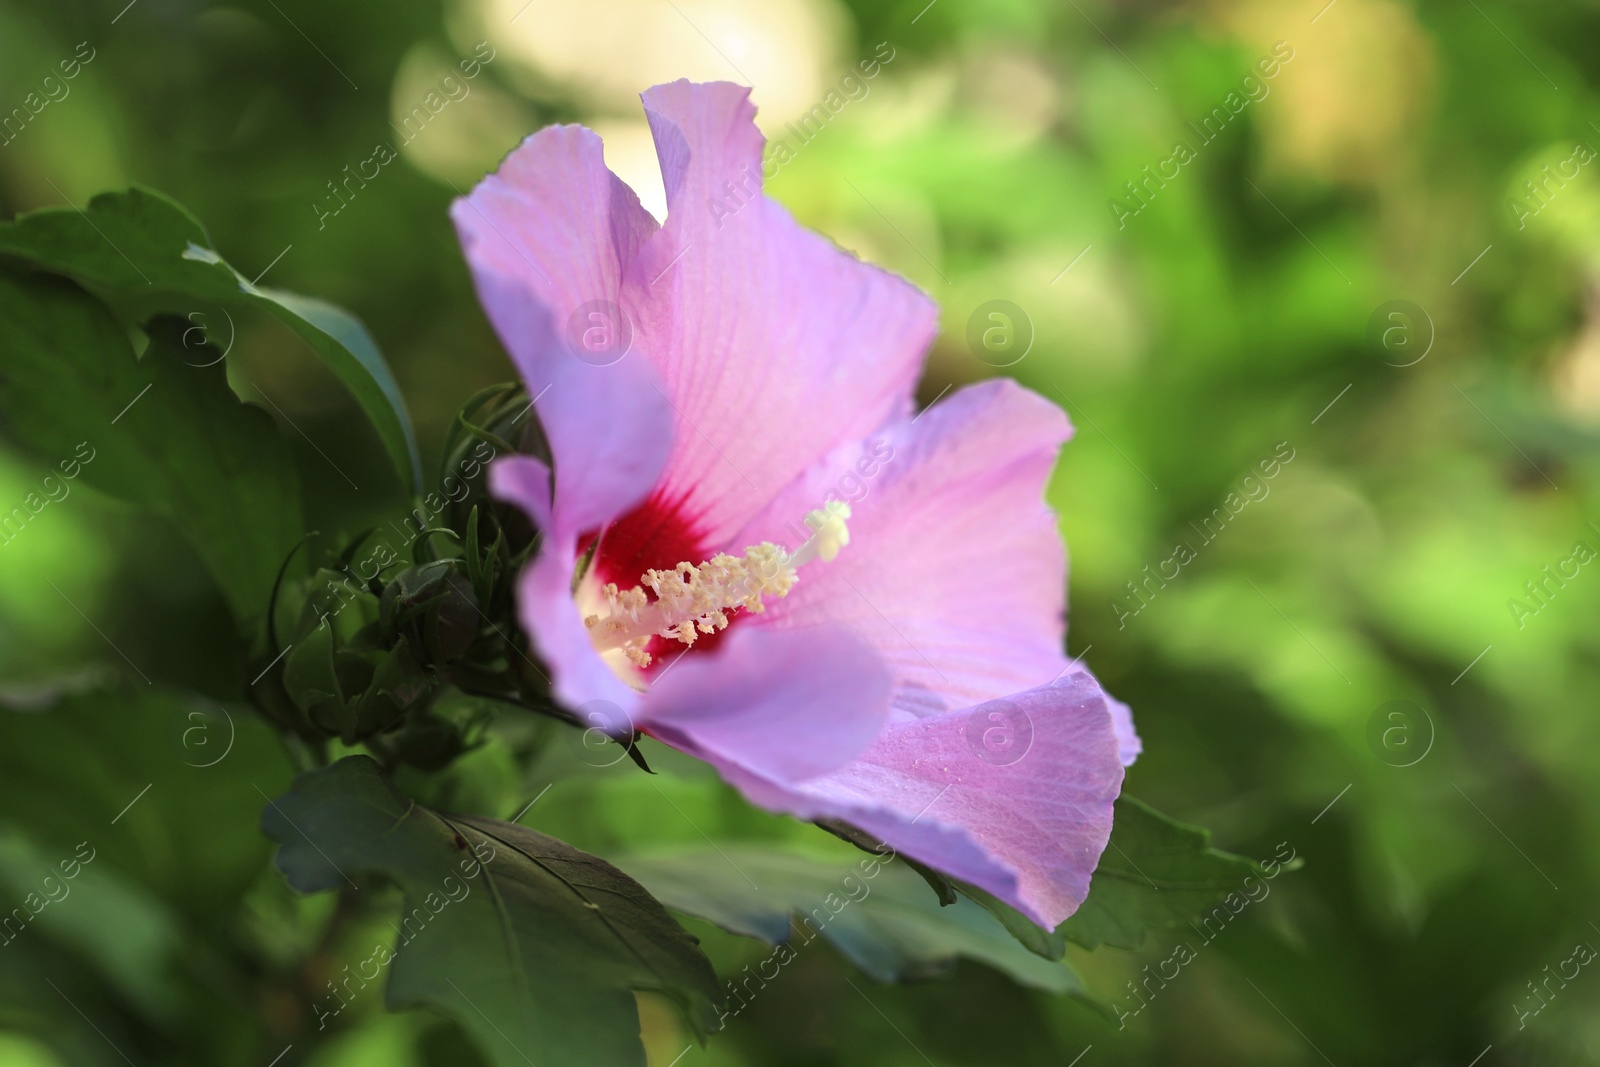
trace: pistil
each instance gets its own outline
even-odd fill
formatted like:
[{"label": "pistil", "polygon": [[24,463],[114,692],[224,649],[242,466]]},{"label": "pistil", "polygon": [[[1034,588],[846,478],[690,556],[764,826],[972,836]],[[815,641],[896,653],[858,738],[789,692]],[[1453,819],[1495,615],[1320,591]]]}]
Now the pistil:
[{"label": "pistil", "polygon": [[742,556],[719,553],[700,565],[682,561],[670,570],[648,570],[638,586],[625,590],[610,582],[602,588],[608,613],[591,615],[584,619],[596,648],[601,651],[621,650],[635,667],[648,668],[652,658],[645,648],[654,636],[692,646],[697,637],[725,629],[738,611],[765,612],[765,597],[784,598],[797,581],[800,567],[817,560],[831,562],[848,541],[848,504],[832,502],[825,508],[812,511],[805,520],[813,535],[794,552],[770,541],[748,547]]}]

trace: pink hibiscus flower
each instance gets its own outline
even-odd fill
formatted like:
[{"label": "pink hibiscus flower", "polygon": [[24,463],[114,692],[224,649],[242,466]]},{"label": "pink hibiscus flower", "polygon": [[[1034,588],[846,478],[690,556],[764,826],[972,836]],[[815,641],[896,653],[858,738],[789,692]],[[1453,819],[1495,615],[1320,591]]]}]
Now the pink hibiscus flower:
[{"label": "pink hibiscus flower", "polygon": [[533,394],[555,469],[531,457],[507,457],[492,468],[493,492],[527,510],[544,536],[518,587],[521,620],[550,672],[555,699],[618,736],[636,729],[708,762],[755,804],[799,817],[846,821],[920,861],[988,891],[1049,928],[1080,906],[1110,831],[1113,801],[1139,745],[1128,712],[1064,655],[1065,553],[1042,490],[1070,427],[1060,409],[1005,379],[970,386],[914,417],[913,388],[938,321],[932,301],[904,280],[865,264],[799,225],[760,189],[763,143],[744,87],[678,81],[643,93],[667,192],[668,218],[660,225],[604,163],[599,137],[581,126],[551,126],[531,136],[451,211],[485,309]]}]

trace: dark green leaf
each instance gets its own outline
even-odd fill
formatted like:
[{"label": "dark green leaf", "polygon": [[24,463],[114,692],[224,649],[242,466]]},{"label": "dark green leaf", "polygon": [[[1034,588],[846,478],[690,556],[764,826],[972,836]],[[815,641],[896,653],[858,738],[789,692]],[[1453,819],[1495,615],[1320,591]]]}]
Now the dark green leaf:
[{"label": "dark green leaf", "polygon": [[157,319],[143,358],[137,358],[123,328],[99,301],[64,279],[0,269],[0,408],[7,432],[65,477],[75,473],[104,492],[151,508],[171,519],[191,542],[227,596],[236,618],[243,622],[265,609],[280,564],[301,535],[297,481],[290,456],[270,416],[258,408],[241,403],[229,387],[223,365],[195,366],[184,359],[182,319]]},{"label": "dark green leaf", "polygon": [[1046,959],[1059,960],[1064,957],[1066,938],[1060,927],[1053,931],[1045,931],[1021,914],[1018,910],[979,888],[965,883],[956,883],[957,891],[983,908],[995,917],[1008,932],[1030,951]]},{"label": "dark green leaf", "polygon": [[338,732],[342,719],[344,696],[335,673],[332,628],[324,624],[315,627],[290,650],[284,661],[282,684],[295,703],[315,722],[330,732]]},{"label": "dark green leaf", "polygon": [[[819,819],[814,822],[819,827],[864,851],[881,855],[892,850],[878,838],[846,822],[832,819]],[[941,872],[908,856],[897,856],[901,861],[922,878],[943,906],[953,905],[958,899],[957,882]]]},{"label": "dark green leaf", "polygon": [[697,850],[622,858],[619,863],[669,906],[710,921],[731,932],[773,944],[790,941],[791,915],[801,924],[791,948],[801,949],[819,934],[875,980],[887,982],[930,976],[948,969],[958,955],[981,961],[1005,972],[1021,983],[1059,993],[1080,990],[1077,975],[1061,963],[1046,961],[1024,949],[993,916],[968,899],[943,907],[924,881],[899,858],[869,856],[854,862],[820,859],[762,846],[727,845],[715,851]]},{"label": "dark green leaf", "polygon": [[274,732],[250,710],[136,682],[125,687],[81,678],[25,691],[0,689],[0,811],[24,825],[29,839],[56,861],[71,856],[82,841],[99,852],[89,869],[117,873],[125,880],[166,900],[184,925],[217,935],[233,921],[237,898],[263,874],[271,854],[256,825],[262,792],[280,790],[291,775],[288,761]]},{"label": "dark green leaf", "polygon": [[334,306],[312,298],[255,286],[214,252],[202,225],[179,204],[154,191],[137,188],[95,196],[83,212],[71,207],[42,209],[0,224],[0,252],[18,256],[49,271],[68,274],[125,311],[135,323],[158,311],[187,315],[203,310],[196,302],[265,308],[303,338],[349,389],[375,427],[406,487],[420,492],[420,467],[415,439],[403,399],[384,358],[360,321]]},{"label": "dark green leaf", "polygon": [[[171,1021],[182,1003],[167,971],[178,944],[177,925],[169,908],[103,862],[97,863],[107,842],[101,840],[99,850],[86,839],[75,851],[46,850],[31,840],[20,827],[0,826],[0,888],[6,899],[26,906],[6,915],[5,948],[16,937],[42,938],[58,949],[76,952],[148,1016]],[[18,925],[18,914],[30,917],[25,925]]]},{"label": "dark green leaf", "polygon": [[1111,841],[1096,868],[1087,900],[1061,929],[1067,938],[1088,949],[1104,944],[1125,949],[1140,948],[1147,933],[1190,924],[1232,895],[1247,901],[1252,884],[1300,866],[1292,853],[1262,863],[1209,847],[1209,831],[1172,820],[1125,793],[1116,803]]},{"label": "dark green leaf", "polygon": [[281,844],[277,864],[298,891],[313,892],[341,888],[361,872],[381,873],[401,885],[405,895],[402,936],[393,959],[387,997],[392,1009],[426,1004],[448,1013],[475,1035],[496,1064],[523,1067],[528,1063],[644,1066],[633,989],[660,992],[678,1002],[692,1028],[702,1036],[715,1025],[716,977],[694,941],[640,885],[606,862],[545,835],[497,820],[438,814],[410,801],[363,755],[299,776],[292,791],[269,804],[262,821],[266,833]]}]

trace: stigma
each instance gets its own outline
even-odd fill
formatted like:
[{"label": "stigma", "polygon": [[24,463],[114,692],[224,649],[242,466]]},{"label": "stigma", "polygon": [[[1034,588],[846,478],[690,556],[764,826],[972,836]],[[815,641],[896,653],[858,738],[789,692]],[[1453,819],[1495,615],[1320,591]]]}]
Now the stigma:
[{"label": "stigma", "polygon": [[682,561],[669,570],[646,570],[637,586],[624,590],[610,582],[601,588],[607,611],[584,619],[595,648],[602,653],[619,649],[636,668],[649,667],[653,657],[645,650],[652,638],[659,637],[692,646],[698,637],[725,629],[737,612],[764,613],[766,598],[784,598],[798,580],[799,568],[814,561],[831,562],[849,541],[850,506],[839,500],[809,513],[804,521],[813,534],[794,552],[770,541],[747,547],[743,555],[718,554],[700,565]]}]

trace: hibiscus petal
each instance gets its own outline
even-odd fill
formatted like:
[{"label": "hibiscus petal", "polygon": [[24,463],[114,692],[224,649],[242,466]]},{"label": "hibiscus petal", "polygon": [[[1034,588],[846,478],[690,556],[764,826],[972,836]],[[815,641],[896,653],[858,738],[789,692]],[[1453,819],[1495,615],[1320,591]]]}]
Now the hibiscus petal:
[{"label": "hibiscus petal", "polygon": [[639,695],[618,677],[596,651],[571,594],[577,552],[572,533],[560,531],[550,516],[550,470],[533,457],[516,456],[499,459],[490,469],[490,489],[497,498],[521,505],[544,530],[539,554],[518,579],[519,619],[551,676],[552,694],[566,707],[580,714],[586,722],[597,718],[605,721],[596,724],[609,733],[626,733]]},{"label": "hibiscus petal", "polygon": [[1107,701],[1112,716],[1113,726],[1118,742],[1119,758],[1124,766],[1131,766],[1142,752],[1142,741],[1135,729],[1130,708],[1125,704],[1113,698],[1107,694]]},{"label": "hibiscus petal", "polygon": [[832,563],[807,567],[788,596],[745,624],[769,628],[801,628],[842,623],[853,627],[875,646],[896,674],[896,718],[945,713],[1049,682],[1065,673],[1065,555],[1056,519],[1044,502],[1044,490],[1060,445],[1072,431],[1060,408],[1008,380],[994,380],[960,390],[914,419],[831,456],[788,489],[735,539],[738,545],[770,540],[793,547],[804,533],[803,516],[829,498],[851,497],[850,542]]},{"label": "hibiscus petal", "polygon": [[555,514],[573,532],[600,525],[642,500],[659,476],[673,433],[672,413],[653,368],[640,354],[619,347],[620,359],[579,359],[571,345],[592,320],[631,336],[620,301],[621,275],[657,227],[631,190],[605,167],[599,136],[581,127],[557,126],[533,134],[466,198],[454,202],[451,211],[483,305],[533,396],[558,472]]},{"label": "hibiscus petal", "polygon": [[687,658],[655,680],[638,713],[639,726],[668,744],[720,766],[732,765],[776,782],[795,783],[837,769],[869,748],[887,719],[891,679],[884,665],[857,637],[836,627],[802,634],[739,629],[713,654]]},{"label": "hibiscus petal", "polygon": [[724,83],[697,85],[682,81],[652,88],[643,97],[657,147],[668,197],[668,218],[628,269],[628,307],[638,321],[639,345],[658,370],[681,424],[658,493],[663,499],[686,501],[688,516],[710,542],[721,542],[814,461],[842,443],[858,439],[907,409],[921,360],[936,331],[937,310],[927,297],[904,280],[862,262],[796,223],[783,208],[761,194],[763,138],[755,126],[747,88]]},{"label": "hibiscus petal", "polygon": [[499,457],[489,468],[489,488],[492,495],[498,499],[518,505],[526,512],[540,530],[547,530],[554,526],[551,495],[552,481],[551,472],[544,462],[525,454]]},{"label": "hibiscus petal", "polygon": [[841,770],[796,786],[708,757],[755,804],[810,819],[832,817],[855,825],[915,859],[994,894],[1046,928],[1056,927],[1079,907],[1087,895],[1091,875],[1110,837],[1113,805],[1124,776],[1107,699],[1089,674],[1079,671],[1053,683],[960,712],[892,724],[864,754]]}]

